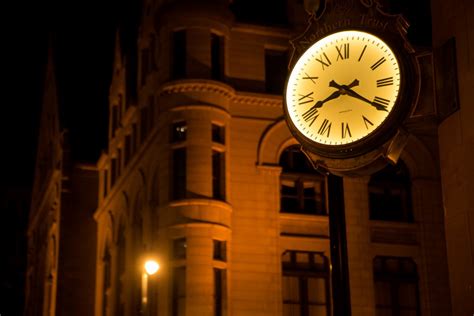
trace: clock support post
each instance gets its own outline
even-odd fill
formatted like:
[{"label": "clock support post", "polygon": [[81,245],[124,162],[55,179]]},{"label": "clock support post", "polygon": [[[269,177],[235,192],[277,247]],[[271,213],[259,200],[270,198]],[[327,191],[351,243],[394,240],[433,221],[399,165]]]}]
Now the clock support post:
[{"label": "clock support post", "polygon": [[[320,1],[316,0],[305,0],[305,7],[309,14],[308,25],[304,32],[290,41],[293,51],[288,67],[290,71],[284,96],[284,110],[289,129],[301,145],[301,149],[312,163],[315,169],[327,176],[331,273],[332,316],[351,316],[351,310],[343,180],[342,176],[357,176],[373,174],[388,163],[396,163],[410,135],[405,129],[404,125],[420,91],[420,83],[415,51],[406,37],[409,24],[401,15],[386,14],[377,1],[357,0]],[[351,98],[362,107],[372,106],[364,113],[359,107],[350,107],[352,103],[342,102],[342,98]],[[338,45],[328,46],[326,41],[333,40]],[[314,86],[313,78],[319,79],[317,90]],[[350,61],[353,67],[340,66]],[[349,113],[353,115],[341,117],[340,113]]]},{"label": "clock support post", "polygon": [[332,315],[351,316],[351,311],[349,281],[349,275],[347,249],[345,214],[344,201],[343,178],[337,175],[329,174],[327,177],[328,191],[329,221],[331,260],[331,271],[333,311]]}]

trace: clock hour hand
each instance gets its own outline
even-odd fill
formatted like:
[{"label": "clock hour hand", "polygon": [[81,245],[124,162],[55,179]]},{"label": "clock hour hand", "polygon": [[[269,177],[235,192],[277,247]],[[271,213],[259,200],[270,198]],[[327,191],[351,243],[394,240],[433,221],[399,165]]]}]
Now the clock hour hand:
[{"label": "clock hour hand", "polygon": [[337,84],[334,80],[330,82],[330,86],[338,89],[343,92],[340,94],[345,94],[363,101],[373,106],[378,110],[384,111],[388,111],[385,105],[379,103],[373,102],[360,95],[356,92],[351,89],[351,85],[355,83],[357,80],[357,86],[359,82],[356,78],[350,85],[341,85]]},{"label": "clock hour hand", "polygon": [[334,99],[338,97],[342,94],[340,91],[336,91],[323,100],[318,101],[302,115],[303,119],[307,120],[311,119],[318,110],[318,108],[322,107],[323,104],[330,100]]}]

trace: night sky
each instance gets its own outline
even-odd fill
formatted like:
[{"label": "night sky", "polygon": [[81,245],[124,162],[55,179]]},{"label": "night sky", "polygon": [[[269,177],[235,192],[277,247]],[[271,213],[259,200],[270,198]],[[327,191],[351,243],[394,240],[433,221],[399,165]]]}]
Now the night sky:
[{"label": "night sky", "polygon": [[34,167],[34,163],[45,72],[48,55],[48,43],[52,42],[62,123],[70,131],[71,143],[75,160],[80,161],[95,162],[101,152],[106,146],[107,104],[108,90],[110,83],[116,27],[130,30],[137,19],[129,14],[137,10],[137,5],[132,5],[130,0],[101,0],[96,2],[40,1],[29,4],[18,2],[9,8],[9,21],[16,20],[15,24],[6,25],[4,46],[8,57],[1,60],[2,76],[7,80],[3,84],[3,96],[1,133],[2,141],[2,161],[7,167],[0,183],[12,185],[31,185]]},{"label": "night sky", "polygon": [[108,107],[107,101],[113,62],[115,34],[118,26],[126,34],[136,29],[138,1],[128,0],[101,0],[97,1],[33,1],[29,2],[13,1],[1,6],[2,54],[0,61],[1,73],[3,77],[1,88],[2,100],[0,114],[3,121],[0,125],[2,173],[0,179],[0,254],[0,315],[21,315],[24,296],[24,270],[26,263],[26,230],[36,154],[40,114],[49,42],[53,47],[61,120],[61,124],[70,131],[70,141],[74,160],[95,163],[101,151],[106,148]]}]

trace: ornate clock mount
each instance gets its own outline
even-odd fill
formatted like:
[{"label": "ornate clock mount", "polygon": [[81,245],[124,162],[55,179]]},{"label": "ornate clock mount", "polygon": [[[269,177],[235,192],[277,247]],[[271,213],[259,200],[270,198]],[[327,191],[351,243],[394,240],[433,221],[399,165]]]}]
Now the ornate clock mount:
[{"label": "ornate clock mount", "polygon": [[287,84],[285,96],[285,113],[289,128],[317,169],[322,169],[333,174],[353,176],[371,174],[389,163],[396,163],[409,135],[404,125],[405,120],[416,102],[419,91],[418,65],[412,48],[406,37],[408,24],[401,16],[384,14],[377,2],[365,0],[328,1],[320,17],[310,15],[307,28],[301,35],[291,41],[293,52],[289,67],[291,72]]}]

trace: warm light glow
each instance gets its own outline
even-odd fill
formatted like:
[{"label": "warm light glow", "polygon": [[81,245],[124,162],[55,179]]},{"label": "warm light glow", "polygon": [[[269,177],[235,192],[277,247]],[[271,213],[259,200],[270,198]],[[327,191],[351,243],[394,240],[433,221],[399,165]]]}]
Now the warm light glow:
[{"label": "warm light glow", "polygon": [[149,260],[145,262],[144,266],[145,270],[148,275],[152,275],[156,273],[159,270],[160,266],[155,260]]}]

